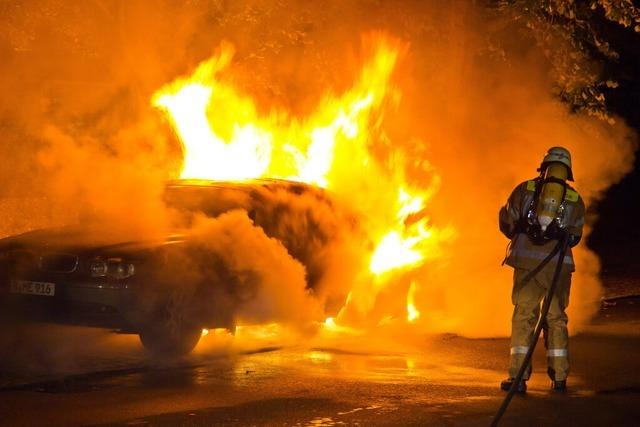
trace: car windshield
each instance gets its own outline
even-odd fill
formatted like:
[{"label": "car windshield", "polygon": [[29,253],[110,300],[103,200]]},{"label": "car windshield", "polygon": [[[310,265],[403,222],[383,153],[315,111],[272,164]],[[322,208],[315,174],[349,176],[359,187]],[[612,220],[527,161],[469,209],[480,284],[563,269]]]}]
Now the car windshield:
[{"label": "car windshield", "polygon": [[199,212],[203,213],[208,216],[214,217],[233,209],[249,209],[251,205],[251,187],[247,186],[233,186],[213,185],[207,186],[171,185],[166,188],[164,196],[165,203],[168,207],[187,214],[193,214]]}]

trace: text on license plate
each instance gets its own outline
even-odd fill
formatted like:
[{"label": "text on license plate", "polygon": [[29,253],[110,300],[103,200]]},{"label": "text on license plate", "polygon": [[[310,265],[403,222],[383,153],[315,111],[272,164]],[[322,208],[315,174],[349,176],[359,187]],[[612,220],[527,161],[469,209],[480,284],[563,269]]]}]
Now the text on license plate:
[{"label": "text on license plate", "polygon": [[14,293],[35,295],[50,296],[55,296],[55,283],[20,280],[11,280],[10,292]]}]

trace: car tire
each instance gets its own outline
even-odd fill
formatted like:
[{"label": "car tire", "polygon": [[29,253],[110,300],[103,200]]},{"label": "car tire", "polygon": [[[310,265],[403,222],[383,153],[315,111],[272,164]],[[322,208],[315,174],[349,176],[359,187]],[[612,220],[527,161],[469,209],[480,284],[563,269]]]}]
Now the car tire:
[{"label": "car tire", "polygon": [[202,328],[194,325],[184,325],[179,328],[165,324],[159,323],[152,325],[148,325],[139,332],[140,341],[146,349],[155,356],[162,357],[179,357],[190,353],[197,346],[202,334]]},{"label": "car tire", "polygon": [[175,294],[163,303],[159,304],[158,309],[139,327],[139,337],[144,347],[155,356],[164,357],[178,357],[190,353],[197,345],[202,334],[202,327],[193,320],[189,315],[190,300],[179,294]]}]

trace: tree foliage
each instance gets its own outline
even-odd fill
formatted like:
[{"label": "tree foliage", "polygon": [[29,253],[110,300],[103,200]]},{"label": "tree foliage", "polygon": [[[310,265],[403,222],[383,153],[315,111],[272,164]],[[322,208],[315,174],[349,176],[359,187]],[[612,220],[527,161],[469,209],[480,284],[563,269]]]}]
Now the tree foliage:
[{"label": "tree foliage", "polygon": [[550,62],[558,96],[576,111],[583,111],[609,121],[612,120],[606,109],[604,89],[617,87],[618,83],[603,74],[603,64],[607,61],[618,61],[619,54],[608,42],[602,28],[609,21],[640,33],[640,9],[630,0],[491,0],[490,4],[496,13],[503,15],[525,27],[540,47]]}]

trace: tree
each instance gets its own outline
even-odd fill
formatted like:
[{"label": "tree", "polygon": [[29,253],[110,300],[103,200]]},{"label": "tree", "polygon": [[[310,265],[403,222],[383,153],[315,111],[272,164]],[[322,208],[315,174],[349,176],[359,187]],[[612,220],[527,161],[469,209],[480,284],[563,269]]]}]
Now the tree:
[{"label": "tree", "polygon": [[571,106],[574,111],[585,111],[590,114],[609,121],[613,120],[608,112],[605,100],[605,88],[616,88],[618,84],[614,77],[604,72],[604,65],[608,62],[619,61],[619,54],[607,40],[606,27],[614,23],[640,33],[640,9],[630,0],[489,0],[489,6],[495,15],[521,25],[535,40],[550,62],[557,95]]}]

